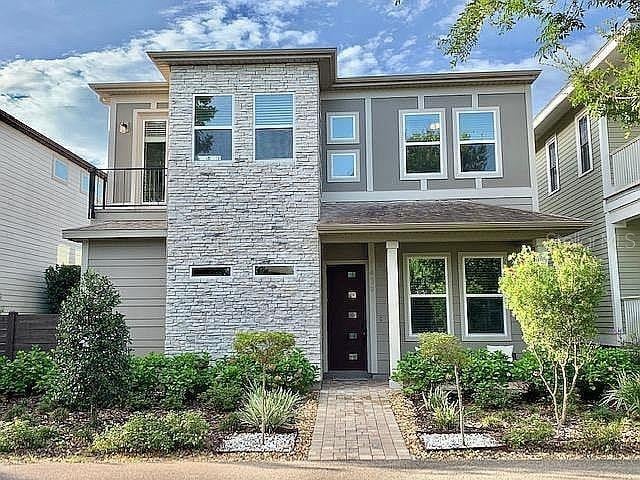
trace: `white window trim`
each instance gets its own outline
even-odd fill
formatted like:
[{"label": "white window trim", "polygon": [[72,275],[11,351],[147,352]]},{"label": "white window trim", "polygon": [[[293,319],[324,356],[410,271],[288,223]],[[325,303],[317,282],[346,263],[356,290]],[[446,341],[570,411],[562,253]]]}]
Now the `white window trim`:
[{"label": "white window trim", "polygon": [[[348,182],[360,182],[360,153],[358,149],[353,150],[327,150],[327,182],[331,183]],[[333,158],[334,155],[353,155],[354,159],[354,176],[334,176],[332,172]]]},{"label": "white window trim", "polygon": [[[454,153],[455,169],[455,178],[503,178],[502,144],[501,139],[501,132],[500,107],[477,107],[473,108],[453,108]],[[459,118],[460,114],[469,113],[479,113],[482,112],[492,112],[494,117],[494,122],[495,140],[476,140],[460,141],[459,136]],[[496,150],[495,154],[496,170],[485,172],[463,172],[461,162],[460,146],[466,144],[479,144],[477,143],[495,144]]]},{"label": "white window trim", "polygon": [[[275,263],[261,264],[254,264],[252,267],[252,273],[253,277],[258,278],[266,278],[270,279],[281,278],[292,278],[297,277],[297,269],[294,264],[285,263],[281,263],[273,262]],[[260,275],[256,274],[256,267],[290,267],[294,270],[292,274],[270,275]]]},{"label": "white window trim", "polygon": [[[231,93],[222,93],[197,93],[193,94],[192,105],[192,135],[191,156],[191,160],[195,165],[208,166],[224,166],[231,165],[235,159],[235,128],[236,124],[235,113],[235,96]],[[231,130],[231,160],[200,160],[196,159],[195,148],[195,140],[196,130]],[[196,126],[195,121],[195,107],[196,97],[214,97],[217,96],[231,96],[231,126]]]},{"label": "white window trim", "polygon": [[[60,158],[56,156],[53,156],[51,164],[51,172],[52,178],[56,181],[66,185],[70,181],[71,173],[71,168],[69,162]],[[56,176],[55,169],[56,162],[60,162],[62,164],[66,166],[67,172],[67,179]]]},{"label": "white window trim", "polygon": [[[462,337],[463,341],[511,341],[511,319],[506,304],[506,300],[502,294],[466,294],[466,287],[465,258],[499,258],[501,261],[501,268],[504,272],[506,254],[502,253],[465,253],[459,253],[459,267],[461,308],[463,325],[462,332]],[[467,298],[474,298],[472,297],[483,298],[503,298],[503,310],[504,334],[485,334],[469,333],[467,310]]]},{"label": "white window trim", "polygon": [[[283,92],[253,92],[253,162],[265,163],[272,162],[276,163],[280,162],[285,163],[290,163],[294,162],[296,154],[296,130],[295,126],[296,120],[296,96],[294,92],[288,91]],[[256,96],[263,96],[266,95],[292,95],[292,111],[293,115],[291,124],[274,125],[260,126],[256,124]],[[286,158],[264,159],[257,160],[256,155],[256,130],[261,129],[283,129],[286,128],[292,128],[292,158]]]},{"label": "white window trim", "polygon": [[[560,190],[560,180],[559,157],[557,135],[555,134],[547,140],[545,144],[546,171],[547,179],[548,194],[552,195]],[[551,177],[551,173],[549,151],[549,147],[551,144],[555,144],[555,166],[557,174],[557,188],[554,190],[552,190]]]},{"label": "white window trim", "polygon": [[[144,147],[145,143],[144,139],[145,125],[148,121],[163,121],[166,123],[165,140],[165,169],[168,164],[168,134],[169,130],[168,117],[168,110],[142,109],[135,109],[133,112],[134,119],[131,133],[132,135],[132,168],[144,168]],[[142,181],[136,181],[132,178],[130,183],[131,198],[134,203],[155,205],[158,202],[143,202]],[[165,196],[166,194],[166,174],[165,176]],[[130,173],[135,176],[135,171]]]},{"label": "white window trim", "polygon": [[[411,318],[411,297],[436,298],[446,298],[447,325],[447,333],[453,334],[454,330],[453,316],[451,310],[451,295],[452,287],[450,283],[450,254],[446,253],[434,253],[426,254],[408,253],[403,256],[405,300],[405,340],[410,341],[417,341],[419,334],[412,331]],[[416,294],[412,295],[410,291],[410,280],[409,261],[416,258],[421,259],[444,259],[445,263],[445,278],[446,290],[445,294]]]},{"label": "white window trim", "polygon": [[[329,112],[326,114],[327,144],[360,144],[359,112]],[[331,120],[334,118],[352,118],[354,125],[353,132],[354,130],[354,137],[342,139],[334,139],[332,135],[332,124]]]},{"label": "white window trim", "polygon": [[[201,281],[211,281],[213,278],[217,281],[223,281],[233,279],[234,275],[234,269],[231,265],[227,264],[215,264],[213,265],[194,265],[190,266],[190,280],[198,282]],[[226,276],[222,275],[206,275],[194,276],[193,272],[195,268],[230,268],[230,275]]]},{"label": "white window trim", "polygon": [[[85,171],[81,171],[80,174],[80,178],[79,187],[80,193],[84,194],[88,194],[89,193],[90,183],[90,175],[89,173]],[[85,191],[83,187],[83,179],[87,177],[87,190]]]},{"label": "white window trim", "polygon": [[[585,109],[575,116],[574,124],[576,144],[576,152],[578,177],[581,177],[593,171],[594,169],[594,162],[591,133],[591,122],[587,111]],[[590,169],[582,172],[582,163],[580,143],[579,121],[586,117],[587,124],[589,156],[590,156]]]},{"label": "white window trim", "polygon": [[[400,170],[400,180],[423,179],[447,179],[447,154],[446,131],[446,113],[444,109],[408,109],[399,111],[399,129],[400,159],[401,163]],[[405,116],[420,115],[423,114],[438,114],[440,121],[440,142],[409,142],[409,145],[440,145],[440,172],[426,173],[407,173],[406,162],[406,149],[407,143],[405,139]]]}]

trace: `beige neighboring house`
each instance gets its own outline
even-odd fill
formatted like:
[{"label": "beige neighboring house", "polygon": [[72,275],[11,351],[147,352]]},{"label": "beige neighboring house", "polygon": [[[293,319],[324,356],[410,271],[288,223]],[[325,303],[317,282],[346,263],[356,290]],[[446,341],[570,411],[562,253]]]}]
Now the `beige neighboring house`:
[{"label": "beige neighboring house", "polygon": [[[640,338],[640,127],[628,132],[617,123],[604,117],[599,118],[588,115],[584,110],[572,107],[569,98],[573,89],[567,84],[534,119],[540,212],[575,216],[592,221],[589,227],[571,236],[590,247],[603,263],[606,271],[606,293],[601,305],[598,325],[602,343],[617,344],[626,339]],[[610,62],[615,64],[621,61],[615,41],[609,41],[591,59],[588,65],[592,70]]]},{"label": "beige neighboring house", "polygon": [[0,109],[0,306],[5,311],[16,311],[20,313],[46,313],[48,308],[45,292],[44,271],[48,266],[58,264],[81,264],[82,245],[62,238],[62,229],[87,223],[89,172],[96,171],[95,167],[72,152]]}]

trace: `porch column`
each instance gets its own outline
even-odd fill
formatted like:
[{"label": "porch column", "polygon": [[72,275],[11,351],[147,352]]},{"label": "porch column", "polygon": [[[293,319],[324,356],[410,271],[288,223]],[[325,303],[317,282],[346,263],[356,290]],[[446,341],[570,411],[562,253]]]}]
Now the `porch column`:
[{"label": "porch column", "polygon": [[399,297],[398,250],[398,241],[386,241],[387,263],[387,285],[388,323],[390,374],[394,371],[400,358],[400,318]]}]

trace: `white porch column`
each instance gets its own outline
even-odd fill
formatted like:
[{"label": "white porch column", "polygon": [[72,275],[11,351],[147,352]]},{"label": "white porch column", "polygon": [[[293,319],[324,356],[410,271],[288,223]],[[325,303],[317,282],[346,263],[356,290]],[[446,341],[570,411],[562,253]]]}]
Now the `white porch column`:
[{"label": "white porch column", "polygon": [[400,358],[400,318],[399,297],[398,250],[398,241],[386,241],[387,263],[387,294],[388,314],[389,346],[390,375],[394,371]]}]

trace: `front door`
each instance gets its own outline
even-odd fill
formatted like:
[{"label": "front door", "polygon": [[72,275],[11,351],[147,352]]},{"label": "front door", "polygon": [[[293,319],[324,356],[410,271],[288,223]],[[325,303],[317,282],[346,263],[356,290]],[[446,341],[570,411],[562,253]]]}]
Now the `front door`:
[{"label": "front door", "polygon": [[364,265],[329,265],[327,269],[327,316],[328,340],[329,370],[356,370],[367,371],[366,348],[366,303],[365,298],[366,286]]}]

